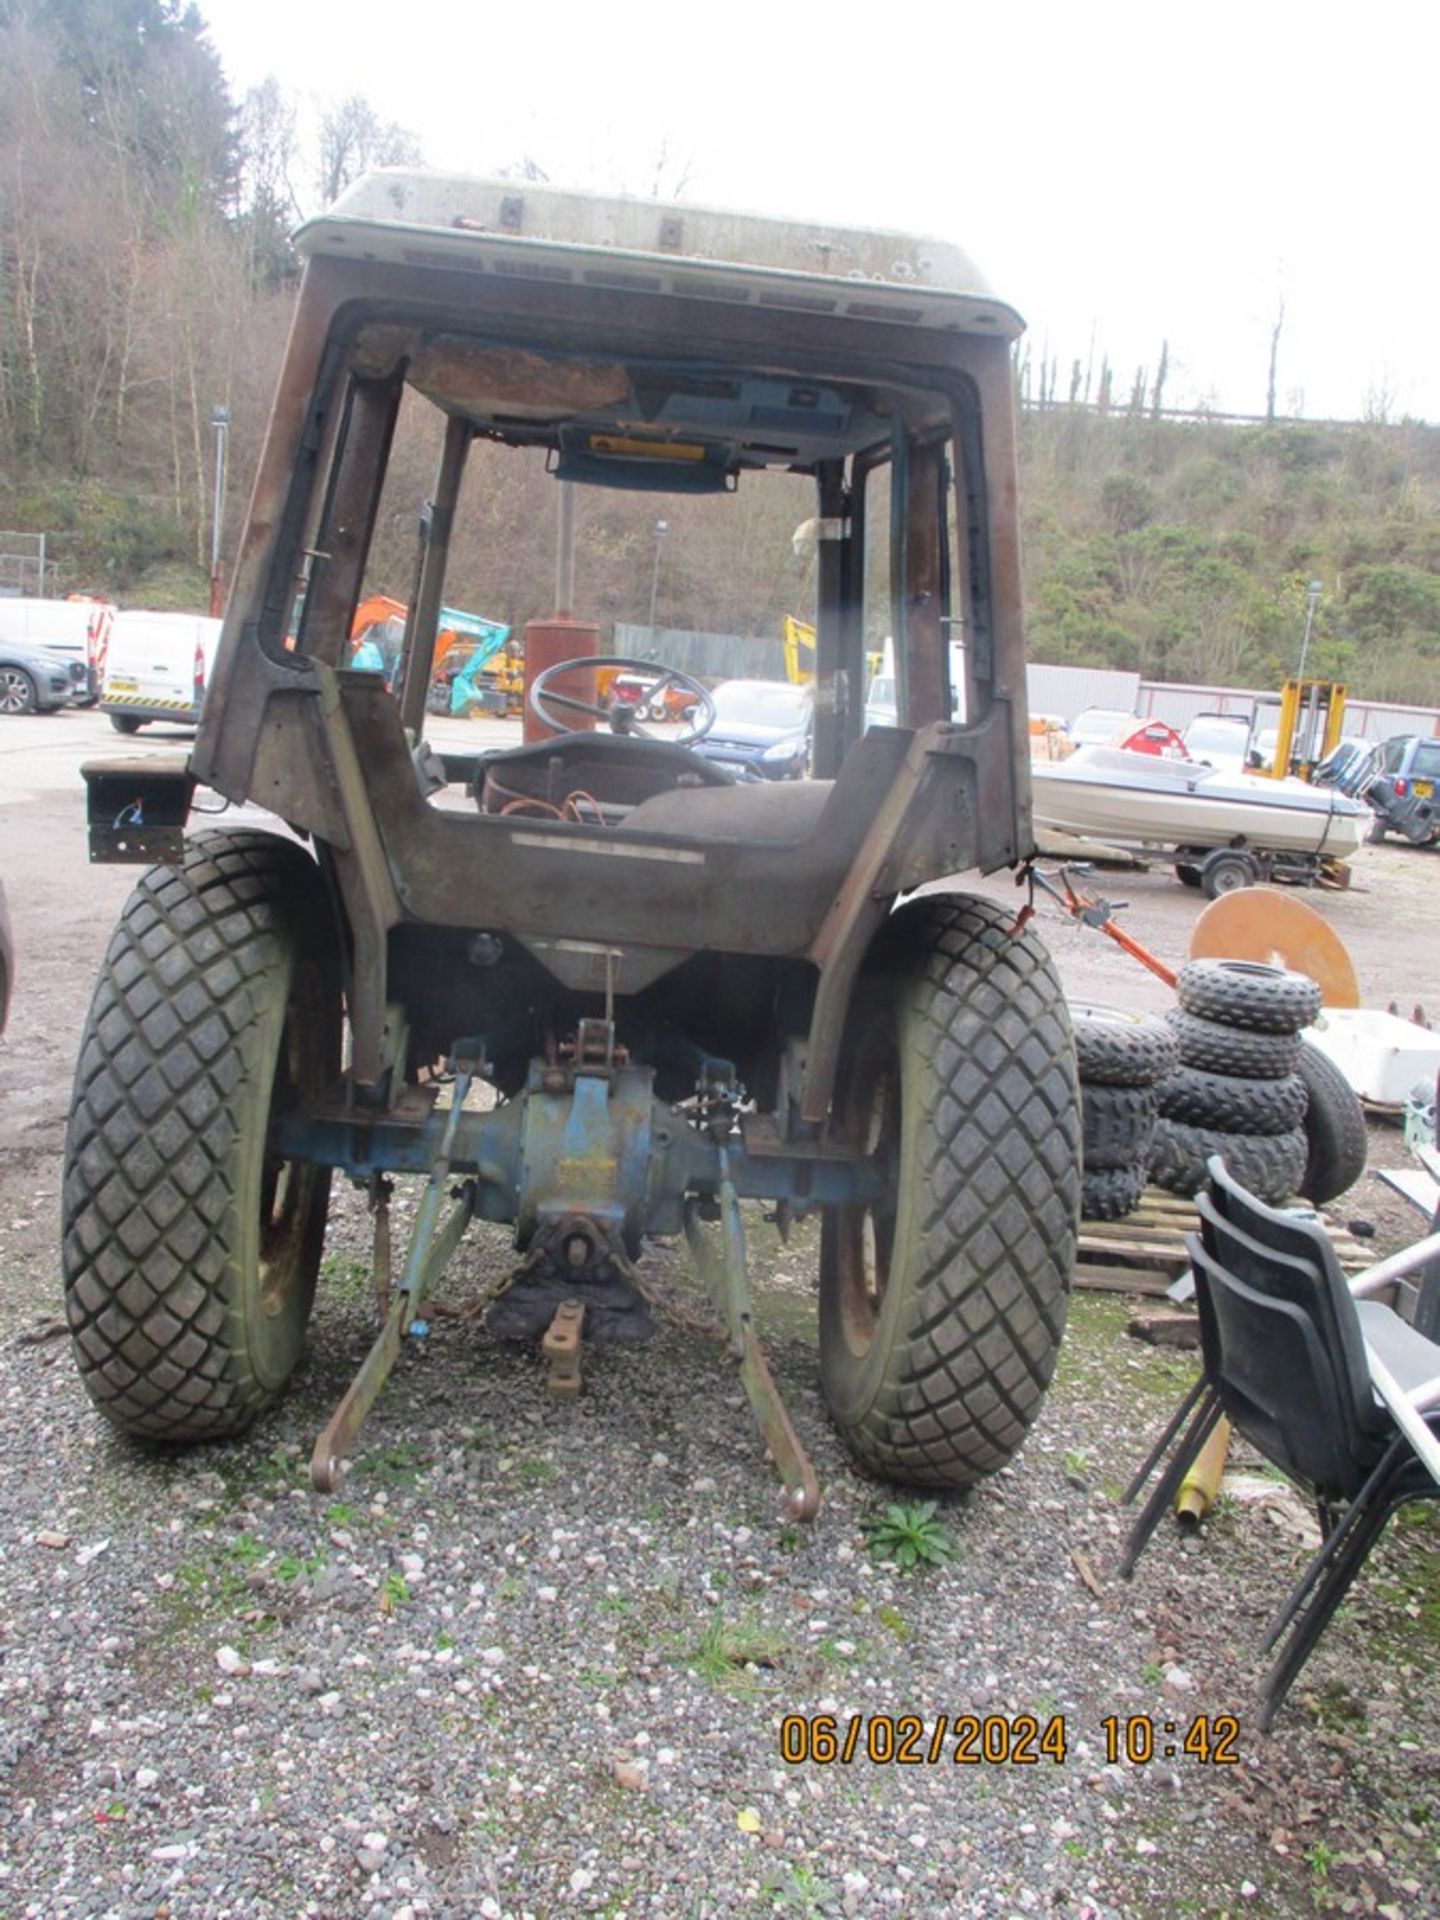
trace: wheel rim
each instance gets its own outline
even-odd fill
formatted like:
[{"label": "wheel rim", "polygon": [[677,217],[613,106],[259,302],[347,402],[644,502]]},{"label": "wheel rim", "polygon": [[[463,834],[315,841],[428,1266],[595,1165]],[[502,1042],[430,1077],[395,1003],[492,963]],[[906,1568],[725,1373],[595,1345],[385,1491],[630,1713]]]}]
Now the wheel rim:
[{"label": "wheel rim", "polygon": [[[264,1315],[274,1319],[285,1311],[304,1265],[303,1254],[312,1226],[312,1203],[320,1171],[313,1163],[288,1161],[268,1150],[260,1179],[259,1296]],[[271,1139],[280,1120],[289,1113],[315,1101],[324,1092],[327,998],[321,970],[314,962],[301,961],[296,967],[277,1054],[267,1130]]]},{"label": "wheel rim", "polygon": [[882,1193],[876,1201],[838,1208],[835,1269],[840,1324],[846,1344],[855,1357],[863,1357],[874,1341],[884,1303],[894,1245],[901,1116],[900,1070],[893,1023],[889,1018],[873,1022],[858,1047],[843,1100],[843,1134],[852,1149],[882,1172]]},{"label": "wheel rim", "polygon": [[0,670],[0,711],[8,713],[21,713],[27,711],[30,703],[30,689],[28,680],[24,674],[15,669]]}]

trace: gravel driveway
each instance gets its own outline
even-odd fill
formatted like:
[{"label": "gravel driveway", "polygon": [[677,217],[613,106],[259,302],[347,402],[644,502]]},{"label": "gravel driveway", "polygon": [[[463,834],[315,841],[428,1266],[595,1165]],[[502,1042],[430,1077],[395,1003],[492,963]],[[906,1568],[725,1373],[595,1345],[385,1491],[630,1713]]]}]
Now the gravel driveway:
[{"label": "gravel driveway", "polygon": [[[1396,1527],[1267,1737],[1254,1728],[1260,1626],[1306,1550],[1305,1510],[1256,1469],[1241,1473],[1198,1538],[1161,1529],[1128,1586],[1113,1571],[1124,1520],[1115,1495],[1191,1376],[1194,1363],[1126,1338],[1127,1302],[1081,1295],[1043,1419],[1015,1466],[940,1513],[955,1559],[904,1575],[871,1554],[865,1529],[894,1495],[856,1476],[827,1424],[816,1385],[812,1233],[781,1243],[754,1219],[762,1333],[826,1493],[814,1528],[786,1527],[736,1379],[717,1345],[669,1323],[647,1349],[590,1355],[578,1404],[550,1401],[537,1363],[442,1315],[406,1353],[335,1499],[308,1490],[308,1452],[370,1340],[364,1210],[347,1194],[333,1221],[307,1361],[283,1402],[241,1441],[180,1456],[138,1454],[94,1414],[55,1330],[57,1157],[73,1051],[95,964],[130,876],[84,866],[79,801],[57,779],[0,766],[0,847],[23,959],[12,1029],[0,1046],[0,1539],[0,1915],[411,1915],[1084,1914],[1440,1913],[1440,1530],[1435,1513]],[[1395,950],[1400,923],[1434,954],[1433,857],[1366,848],[1360,890],[1335,904],[1357,960]],[[1153,1005],[1157,985],[1090,933],[1045,919],[1072,991]],[[1197,902],[1160,874],[1125,883],[1133,931],[1173,956]],[[443,1296],[461,1307],[505,1267],[505,1238],[491,1229],[467,1242]],[[1367,999],[1423,999],[1423,951],[1365,980]],[[1380,1224],[1379,1246],[1412,1230],[1369,1177],[1342,1208]],[[780,1737],[826,1749],[830,1715],[850,1761],[786,1763]],[[1223,1716],[1239,1719],[1233,1765],[1178,1750],[1224,1732]],[[989,1723],[991,1755],[956,1764],[967,1714]],[[1373,1128],[1375,1157],[1404,1159],[1395,1129]],[[676,1288],[689,1287],[678,1251],[656,1260]],[[1025,1714],[1048,1738],[1028,1765]],[[1150,1731],[1153,1759],[1123,1756]]]}]

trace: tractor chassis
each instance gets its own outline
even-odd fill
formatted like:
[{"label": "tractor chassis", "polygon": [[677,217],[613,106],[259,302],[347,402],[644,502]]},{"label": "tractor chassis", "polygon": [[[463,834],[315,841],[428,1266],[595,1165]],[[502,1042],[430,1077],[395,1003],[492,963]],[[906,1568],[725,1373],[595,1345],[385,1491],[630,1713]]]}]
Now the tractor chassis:
[{"label": "tractor chassis", "polygon": [[[651,1070],[625,1062],[607,1022],[585,1022],[570,1064],[536,1059],[523,1092],[485,1110],[466,1105],[485,1064],[479,1040],[456,1043],[448,1106],[413,1097],[388,1113],[343,1107],[339,1098],[279,1119],[271,1148],[281,1161],[327,1164],[370,1188],[375,1212],[375,1284],[383,1324],[359,1371],[314,1446],[310,1474],[318,1491],[334,1491],[342,1464],[439,1280],[473,1219],[513,1224],[523,1260],[513,1279],[544,1262],[574,1285],[556,1314],[546,1348],[557,1390],[572,1394],[578,1383],[575,1309],[598,1276],[635,1274],[632,1258],[645,1235],[685,1233],[701,1280],[724,1325],[727,1347],[783,1483],[786,1518],[812,1520],[820,1505],[817,1478],[783,1405],[755,1331],[740,1199],[776,1202],[787,1221],[818,1205],[869,1202],[882,1190],[882,1169],[810,1139],[783,1143],[771,1122],[736,1110],[740,1090],[712,1071],[691,1101],[675,1107],[653,1098]],[[398,1281],[392,1289],[389,1236],[389,1175],[426,1174],[426,1185]]]}]

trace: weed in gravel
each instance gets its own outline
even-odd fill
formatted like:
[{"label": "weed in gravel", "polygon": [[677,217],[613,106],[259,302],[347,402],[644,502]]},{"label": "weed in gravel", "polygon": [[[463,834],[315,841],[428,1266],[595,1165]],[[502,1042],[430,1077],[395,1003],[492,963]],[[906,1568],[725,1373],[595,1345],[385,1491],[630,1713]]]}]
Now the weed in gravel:
[{"label": "weed in gravel", "polygon": [[385,1576],[381,1586],[380,1607],[383,1613],[390,1614],[407,1604],[411,1597],[408,1583],[403,1575],[399,1571],[392,1569]]},{"label": "weed in gravel", "polygon": [[411,1443],[399,1443],[367,1452],[356,1461],[355,1472],[363,1472],[383,1485],[409,1489],[414,1487],[420,1478],[425,1464],[419,1448]]},{"label": "weed in gravel", "polygon": [[686,1663],[710,1686],[743,1693],[754,1690],[758,1670],[776,1668],[789,1650],[787,1642],[780,1636],[762,1627],[752,1617],[736,1623],[718,1614],[709,1623],[701,1637],[689,1650]]},{"label": "weed in gravel", "polygon": [[933,1500],[911,1503],[893,1503],[865,1526],[868,1547],[874,1559],[893,1562],[901,1572],[908,1572],[920,1566],[942,1566],[955,1559],[956,1549],[947,1529],[937,1517],[938,1503]]},{"label": "weed in gravel", "polygon": [[828,1883],[818,1877],[812,1869],[801,1863],[783,1873],[769,1876],[762,1887],[762,1895],[769,1901],[772,1911],[818,1917],[835,1901],[835,1895]]},{"label": "weed in gravel", "polygon": [[1331,1680],[1323,1682],[1313,1696],[1312,1713],[1317,1725],[1331,1732],[1348,1732],[1364,1725],[1368,1718],[1366,1706],[1342,1682]]},{"label": "weed in gravel", "polygon": [[875,1610],[875,1618],[895,1639],[903,1641],[910,1637],[911,1629],[902,1612],[890,1603],[882,1603]]}]

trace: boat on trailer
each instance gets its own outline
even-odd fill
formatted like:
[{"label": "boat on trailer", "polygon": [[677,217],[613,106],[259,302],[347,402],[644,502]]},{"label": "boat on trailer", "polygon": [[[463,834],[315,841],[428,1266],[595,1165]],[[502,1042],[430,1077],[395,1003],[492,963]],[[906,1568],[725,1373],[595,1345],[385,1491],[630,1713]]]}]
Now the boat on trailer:
[{"label": "boat on trailer", "polygon": [[1369,828],[1368,808],[1335,789],[1230,771],[1189,760],[1097,746],[1078,749],[1068,760],[1031,767],[1036,828],[1168,854],[1183,882],[1202,886],[1211,897],[1260,880],[1312,881],[1331,874],[1357,851]]}]

